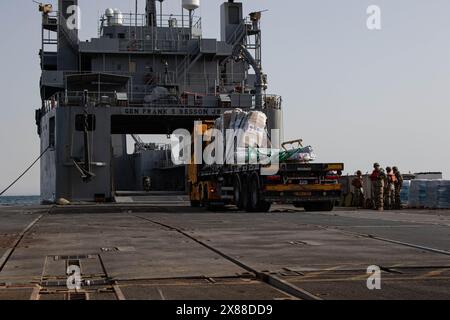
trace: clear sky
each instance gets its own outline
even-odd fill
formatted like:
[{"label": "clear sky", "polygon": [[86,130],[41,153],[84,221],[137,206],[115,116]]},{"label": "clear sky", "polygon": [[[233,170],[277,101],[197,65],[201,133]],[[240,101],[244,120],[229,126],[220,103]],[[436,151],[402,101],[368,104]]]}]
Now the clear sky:
[{"label": "clear sky", "polygon": [[[369,170],[375,160],[384,165],[398,165],[402,171],[441,171],[450,179],[450,1],[446,0],[270,0],[243,0],[246,13],[261,9],[270,9],[263,17],[264,70],[269,76],[270,92],[284,96],[285,124],[285,139],[302,137],[306,143],[314,146],[320,161],[345,162],[348,172]],[[39,81],[40,14],[31,0],[1,0],[0,7],[2,14],[0,33],[1,40],[0,83],[1,110],[0,123],[0,189],[14,179],[39,154],[39,142],[34,121],[34,110],[40,106]],[[97,16],[108,7],[116,7],[125,12],[133,11],[134,0],[87,1],[81,0],[82,12],[81,39],[85,40],[97,35]],[[202,0],[204,38],[219,37],[220,0]],[[39,194],[39,168],[37,167],[8,194]],[[366,26],[368,5],[378,5],[381,9],[382,31],[369,31]],[[180,12],[180,0],[165,0],[166,11]],[[145,0],[139,0],[142,8]]]}]

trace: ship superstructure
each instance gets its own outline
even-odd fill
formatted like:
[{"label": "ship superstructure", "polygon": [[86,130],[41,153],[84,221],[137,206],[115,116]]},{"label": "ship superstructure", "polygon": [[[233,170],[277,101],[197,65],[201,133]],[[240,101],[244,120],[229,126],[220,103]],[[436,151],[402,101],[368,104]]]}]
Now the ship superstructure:
[{"label": "ship superstructure", "polygon": [[[195,13],[200,4],[198,0],[182,0],[183,16],[165,14],[162,9],[163,1],[147,0],[145,13],[123,13],[117,9],[107,9],[99,19],[98,36],[87,41],[80,41],[74,17],[78,0],[58,0],[58,9],[46,4],[39,7],[42,14],[41,83],[42,107],[35,112],[42,152],[48,148],[41,161],[41,198],[51,203],[60,198],[76,201],[111,201],[117,191],[142,191],[148,188],[145,181],[152,181],[151,189],[166,190],[179,190],[184,187],[186,168],[170,164],[170,147],[144,144],[138,135],[162,134],[170,136],[176,128],[192,131],[194,120],[214,120],[228,109],[259,110],[268,114],[268,129],[282,129],[281,97],[266,94],[267,78],[262,70],[261,51],[261,12],[255,12],[244,18],[242,3],[231,1],[221,4],[221,40],[202,38],[202,20]],[[127,134],[136,140],[136,151],[131,154],[127,154]]]}]

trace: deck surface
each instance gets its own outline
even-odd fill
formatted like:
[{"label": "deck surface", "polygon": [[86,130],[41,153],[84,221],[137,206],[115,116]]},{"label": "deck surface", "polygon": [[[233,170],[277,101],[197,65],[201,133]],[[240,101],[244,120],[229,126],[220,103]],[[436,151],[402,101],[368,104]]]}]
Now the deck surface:
[{"label": "deck surface", "polygon": [[[160,200],[154,198],[147,204],[98,205],[59,207],[0,207],[0,299],[32,299],[41,300],[80,299],[105,300],[128,299],[200,299],[255,299],[259,300],[286,299],[450,299],[450,211],[405,210],[380,213],[372,211],[347,211],[340,209],[331,213],[307,213],[291,207],[274,206],[270,213],[243,213],[230,208],[222,212],[207,212],[200,209],[190,209],[182,198],[166,196]],[[82,290],[78,293],[68,290],[66,268],[73,263],[81,267]],[[369,290],[366,285],[367,268],[373,264],[381,268],[381,290]]]}]

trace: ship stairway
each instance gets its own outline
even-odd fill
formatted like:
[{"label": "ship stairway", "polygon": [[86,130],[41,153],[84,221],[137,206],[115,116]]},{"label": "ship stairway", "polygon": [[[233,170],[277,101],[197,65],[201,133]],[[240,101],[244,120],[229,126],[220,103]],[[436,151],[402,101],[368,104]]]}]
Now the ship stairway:
[{"label": "ship stairway", "polygon": [[234,33],[229,36],[227,40],[227,43],[232,45],[234,47],[237,45],[242,44],[244,43],[244,39],[246,39],[247,38],[249,25],[247,24],[245,20],[243,20],[236,29]]},{"label": "ship stairway", "polygon": [[[177,69],[177,79],[179,79],[178,83],[185,83],[187,79],[187,74],[189,71],[195,64],[203,55],[201,52],[201,44],[199,39],[199,43],[189,52],[187,54],[182,61],[178,64]],[[184,79],[181,82],[180,79]]]}]

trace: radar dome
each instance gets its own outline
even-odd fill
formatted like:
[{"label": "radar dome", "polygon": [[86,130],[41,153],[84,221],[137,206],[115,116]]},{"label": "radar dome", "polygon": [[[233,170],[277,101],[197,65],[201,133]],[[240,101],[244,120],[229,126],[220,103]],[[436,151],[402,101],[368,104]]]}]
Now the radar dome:
[{"label": "radar dome", "polygon": [[114,13],[114,9],[110,8],[107,8],[105,11],[105,16],[108,17],[113,17]]},{"label": "radar dome", "polygon": [[113,9],[113,16],[112,21],[111,21],[113,25],[123,25],[123,20],[124,20],[122,12],[118,9]]},{"label": "radar dome", "polygon": [[183,8],[187,10],[195,10],[199,8],[200,6],[200,0],[183,0],[182,3]]}]

